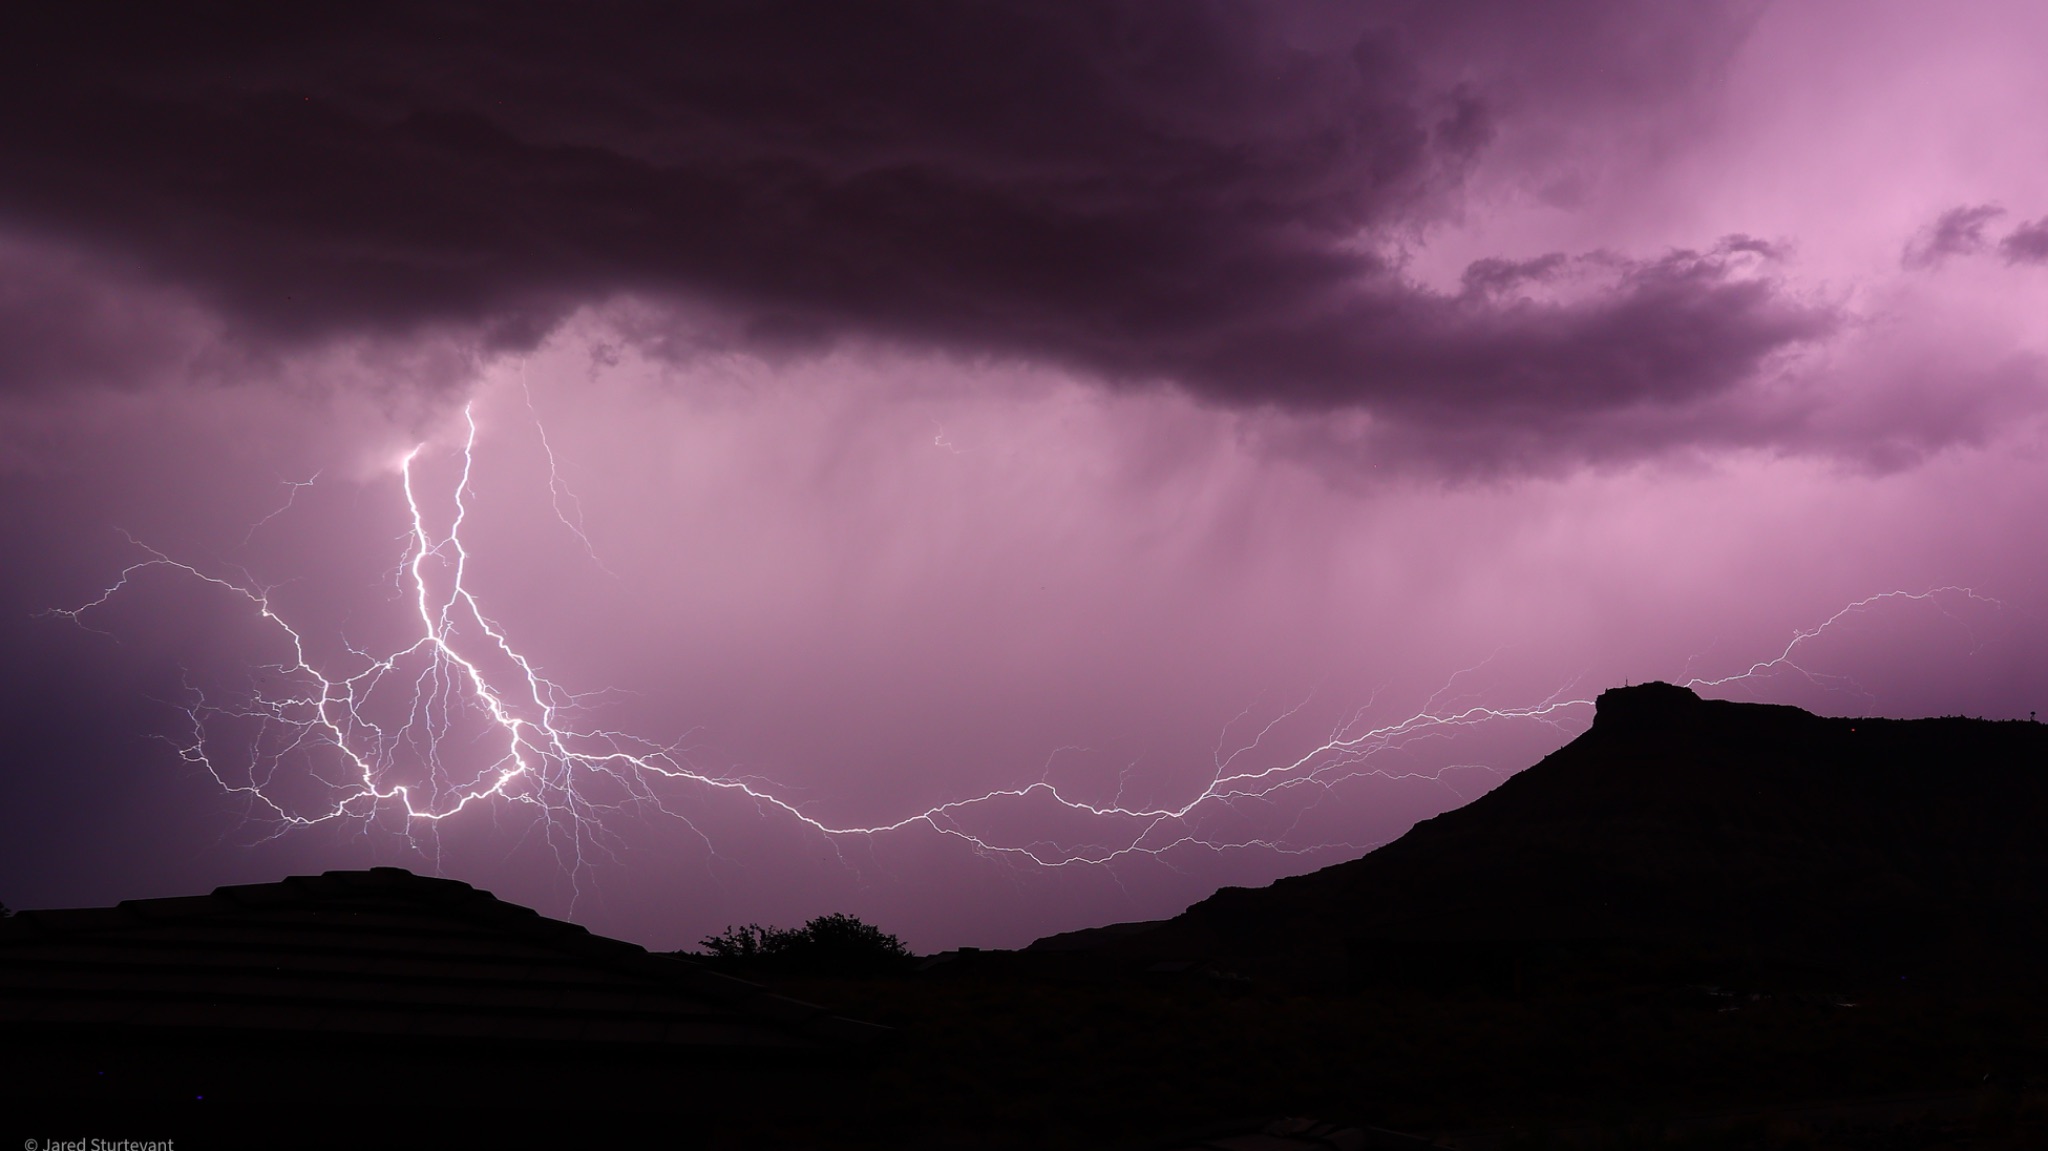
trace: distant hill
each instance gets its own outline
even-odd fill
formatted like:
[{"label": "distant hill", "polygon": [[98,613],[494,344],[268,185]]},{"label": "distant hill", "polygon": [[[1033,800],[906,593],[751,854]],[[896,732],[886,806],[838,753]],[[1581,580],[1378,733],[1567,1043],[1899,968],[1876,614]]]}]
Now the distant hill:
[{"label": "distant hill", "polygon": [[1683,973],[1740,965],[1806,973],[1816,980],[1921,978],[2033,978],[2028,965],[2048,940],[2048,725],[1958,718],[1907,720],[1825,718],[1792,707],[1707,700],[1682,687],[1655,683],[1603,692],[1591,730],[1475,802],[1430,820],[1363,858],[1257,889],[1224,888],[1171,921],[1064,939],[1130,960],[1196,960],[1247,972],[1308,977],[1519,981],[1524,969],[1557,971],[1618,957]]}]

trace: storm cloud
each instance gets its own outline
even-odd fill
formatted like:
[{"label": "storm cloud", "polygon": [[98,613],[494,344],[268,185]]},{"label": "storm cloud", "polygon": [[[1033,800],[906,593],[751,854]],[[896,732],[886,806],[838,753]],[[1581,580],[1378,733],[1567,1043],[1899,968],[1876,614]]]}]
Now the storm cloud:
[{"label": "storm cloud", "polygon": [[[218,313],[225,338],[269,348],[451,328],[497,350],[529,350],[577,307],[628,295],[712,308],[755,350],[821,349],[849,336],[1058,364],[1119,384],[1173,384],[1220,405],[1310,411],[1355,407],[1418,424],[1572,419],[1643,404],[1683,405],[1751,381],[1773,355],[1826,335],[1837,317],[1765,275],[1737,275],[1725,249],[1655,252],[1609,261],[1598,287],[1556,299],[1509,290],[1507,257],[1475,262],[1462,291],[1430,288],[1404,271],[1405,247],[1462,210],[1469,170],[1491,152],[1512,166],[1568,132],[1680,108],[1714,77],[1754,16],[1741,8],[1681,12],[1589,0],[1536,20],[1516,4],[1317,6],[1220,3],[595,5],[564,17],[540,6],[383,5],[271,11],[63,8],[13,15],[1,54],[0,220],[10,232],[80,248]],[[26,311],[56,337],[153,356],[153,333],[114,331],[91,301],[10,299],[11,325]],[[5,386],[32,389],[55,369],[10,364]]]},{"label": "storm cloud", "polygon": [[2000,241],[1999,249],[2008,263],[2028,263],[2041,264],[2048,263],[2048,216],[2021,225]]},{"label": "storm cloud", "polygon": [[1990,223],[2005,214],[2004,209],[1994,204],[1959,206],[1945,211],[1907,246],[1901,260],[1903,267],[1916,270],[1937,267],[1949,257],[1978,254],[1987,247],[1985,232]]}]

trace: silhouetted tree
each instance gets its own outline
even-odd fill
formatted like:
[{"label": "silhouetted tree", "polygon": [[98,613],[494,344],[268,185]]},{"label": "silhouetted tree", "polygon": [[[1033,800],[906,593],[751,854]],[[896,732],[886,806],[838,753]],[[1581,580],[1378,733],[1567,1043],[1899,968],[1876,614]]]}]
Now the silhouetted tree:
[{"label": "silhouetted tree", "polygon": [[705,957],[728,964],[753,963],[772,956],[780,956],[788,951],[798,931],[750,924],[744,927],[728,926],[724,932],[703,938],[700,944],[705,950]]},{"label": "silhouetted tree", "polygon": [[848,976],[882,975],[907,969],[913,955],[898,938],[849,915],[836,913],[812,919],[800,928],[786,929],[750,924],[744,927],[728,926],[724,932],[702,939],[703,958],[719,966],[789,974]]},{"label": "silhouetted tree", "polygon": [[801,942],[797,944],[802,959],[824,971],[848,974],[881,974],[905,968],[912,958],[910,951],[898,938],[849,915],[836,913],[812,919],[805,925]]}]

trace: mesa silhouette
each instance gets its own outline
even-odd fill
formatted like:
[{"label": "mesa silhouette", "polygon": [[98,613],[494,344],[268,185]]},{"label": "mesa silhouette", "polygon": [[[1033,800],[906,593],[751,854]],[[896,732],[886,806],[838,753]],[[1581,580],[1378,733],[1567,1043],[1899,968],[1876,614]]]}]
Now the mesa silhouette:
[{"label": "mesa silhouette", "polygon": [[1093,929],[1038,941],[1035,951],[1086,950],[1131,961],[1205,962],[1214,970],[1296,979],[1487,983],[1518,988],[1523,980],[1635,974],[1698,978],[1768,967],[1776,984],[1804,978],[1828,985],[1902,979],[2021,980],[2048,940],[2040,894],[2048,867],[2048,726],[1957,717],[1913,720],[1820,717],[1794,707],[1706,700],[1684,687],[1653,683],[1602,692],[1590,731],[1473,803],[1427,821],[1365,857],[1258,889],[1224,888],[1171,921]]}]

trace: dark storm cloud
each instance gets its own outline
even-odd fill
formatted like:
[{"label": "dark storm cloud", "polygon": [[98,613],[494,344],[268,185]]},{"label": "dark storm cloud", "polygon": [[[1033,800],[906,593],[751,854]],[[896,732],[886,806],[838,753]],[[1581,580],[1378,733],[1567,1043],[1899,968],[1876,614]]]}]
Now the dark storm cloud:
[{"label": "dark storm cloud", "polygon": [[815,346],[847,333],[1052,360],[1121,380],[1174,382],[1224,404],[1316,409],[1355,405],[1422,418],[1518,418],[1696,398],[1740,383],[1773,352],[1827,331],[1829,317],[1788,300],[1770,280],[1731,275],[1728,249],[1615,264],[1604,290],[1546,303],[1515,294],[1564,258],[1475,263],[1458,295],[1421,288],[1400,273],[1399,244],[1456,209],[1466,170],[1517,125],[1524,150],[1577,124],[1683,106],[1741,40],[1746,14],[1586,0],[1533,18],[1521,3],[1339,7],[1180,3],[1066,4],[756,3],[579,7],[412,5],[261,9],[64,7],[12,12],[0,42],[0,227],[120,256],[157,281],[191,290],[243,338],[286,344],[459,326],[497,347],[530,347],[575,306],[627,293],[692,301],[736,314],[757,346]]},{"label": "dark storm cloud", "polygon": [[1351,294],[1338,308],[1242,338],[1217,341],[1214,360],[1201,364],[1196,379],[1227,381],[1264,375],[1264,398],[1296,407],[1334,406],[1358,396],[1360,369],[1371,372],[1370,399],[1383,410],[1471,423],[1495,416],[1523,424],[1532,419],[1558,427],[1585,414],[1645,403],[1690,403],[1751,375],[1776,351],[1829,332],[1833,322],[1825,313],[1787,304],[1769,279],[1738,274],[1739,255],[1719,247],[1706,253],[1682,250],[1645,262],[1608,257],[1582,261],[1608,273],[1592,289],[1566,302],[1543,302],[1516,293],[1560,274],[1572,263],[1557,254],[1519,263],[1489,260],[1467,267],[1462,296],[1449,298],[1399,288]]},{"label": "dark storm cloud", "polygon": [[2026,263],[2048,263],[2048,216],[2038,220],[2022,224],[2001,240],[1999,247],[2006,261],[2011,264]]},{"label": "dark storm cloud", "polygon": [[1996,204],[1958,206],[1944,212],[1908,244],[1901,258],[1903,267],[1916,270],[1937,267],[1949,257],[1975,254],[1984,250],[1986,243],[1984,233],[1990,222],[2005,214]]},{"label": "dark storm cloud", "polygon": [[1556,277],[1569,263],[1564,253],[1552,253],[1541,257],[1518,261],[1495,258],[1482,259],[1467,266],[1461,278],[1465,295],[1484,298],[1528,284],[1548,281]]},{"label": "dark storm cloud", "polygon": [[163,380],[190,361],[206,317],[177,293],[153,288],[99,262],[45,245],[0,242],[0,392],[17,394],[74,387],[135,385]]}]

